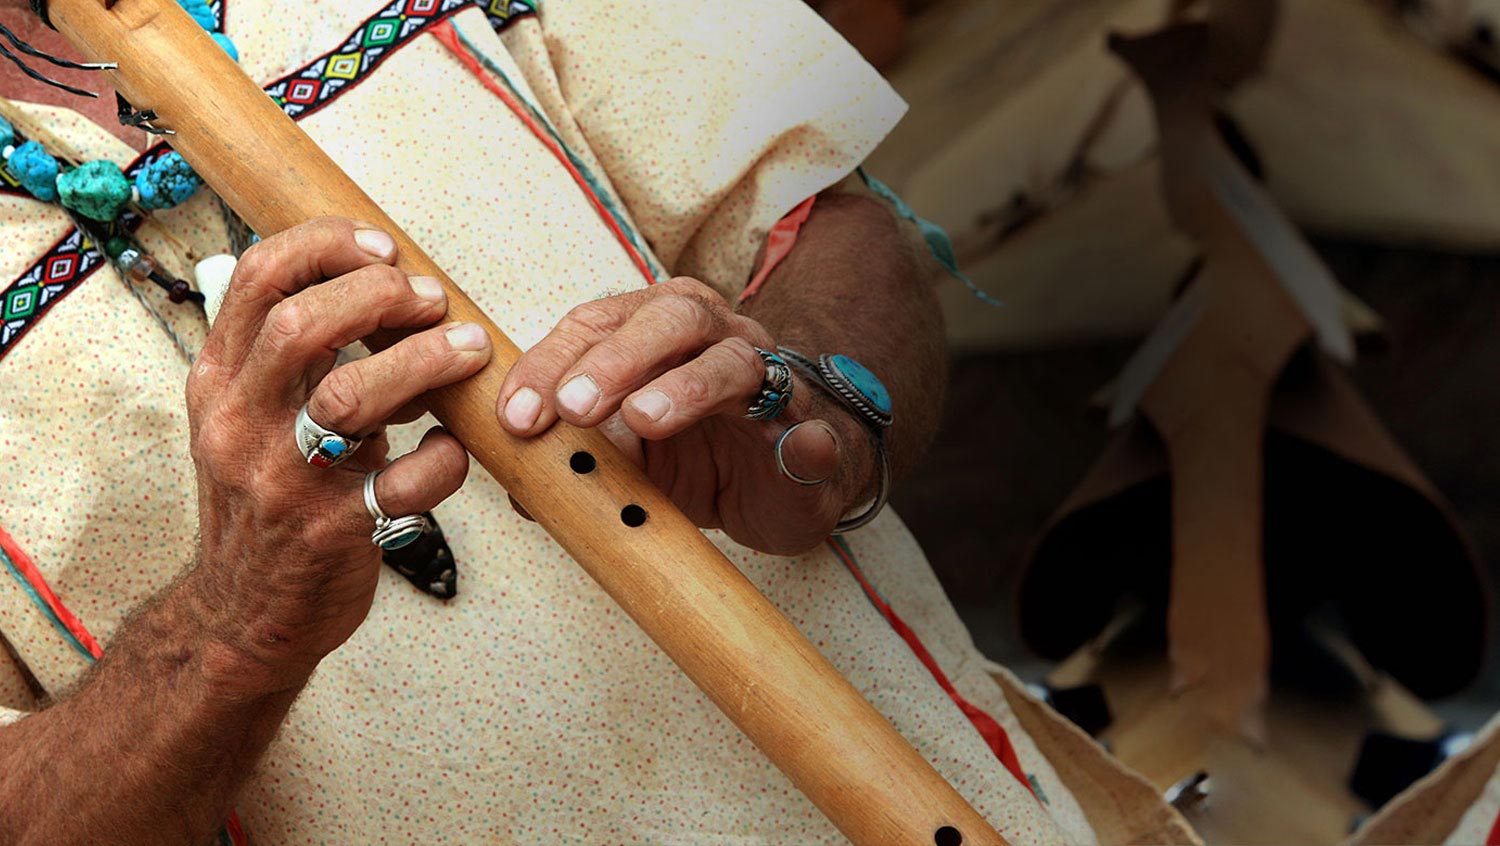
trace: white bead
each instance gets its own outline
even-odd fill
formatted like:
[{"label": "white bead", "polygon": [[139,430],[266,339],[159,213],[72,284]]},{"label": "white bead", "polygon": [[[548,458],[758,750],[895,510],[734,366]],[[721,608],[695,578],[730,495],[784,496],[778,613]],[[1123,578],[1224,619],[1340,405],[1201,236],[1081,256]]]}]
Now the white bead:
[{"label": "white bead", "polygon": [[16,149],[14,145],[6,145],[0,152],[0,156],[7,160],[10,158]]},{"label": "white bead", "polygon": [[139,188],[133,184],[131,186],[131,202],[138,205],[140,203],[141,199]]}]

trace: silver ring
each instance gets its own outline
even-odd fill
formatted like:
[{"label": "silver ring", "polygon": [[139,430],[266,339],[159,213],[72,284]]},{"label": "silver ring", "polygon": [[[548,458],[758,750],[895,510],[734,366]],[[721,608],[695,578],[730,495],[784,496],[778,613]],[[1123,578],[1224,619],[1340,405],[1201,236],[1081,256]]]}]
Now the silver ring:
[{"label": "silver ring", "polygon": [[312,420],[308,413],[307,405],[305,403],[297,414],[295,425],[295,437],[299,450],[309,465],[321,468],[333,467],[350,457],[361,445],[363,440],[342,435],[326,428]]},{"label": "silver ring", "polygon": [[809,480],[798,476],[789,470],[784,460],[783,451],[783,443],[791,433],[808,421],[804,421],[786,429],[776,440],[774,450],[775,458],[778,469],[784,477],[802,486],[811,486],[822,484],[824,480]]},{"label": "silver ring", "polygon": [[773,420],[786,408],[790,401],[794,385],[790,367],[777,353],[765,349],[755,348],[757,353],[765,367],[765,376],[757,395],[745,414],[746,418],[754,420]]},{"label": "silver ring", "polygon": [[371,536],[371,542],[385,550],[396,550],[409,545],[424,535],[430,528],[430,523],[423,514],[413,514],[387,521],[383,526],[379,526]]},{"label": "silver ring", "polygon": [[367,511],[375,521],[375,528],[371,536],[371,542],[384,550],[396,550],[411,544],[429,531],[431,526],[425,515],[417,514],[394,518],[390,518],[379,505],[375,495],[375,480],[383,470],[369,472],[365,477],[363,491],[364,503]]},{"label": "silver ring", "polygon": [[375,521],[378,526],[391,520],[381,509],[375,496],[374,486],[376,478],[383,470],[376,470],[366,474],[364,481],[363,493],[365,506],[368,512]]}]

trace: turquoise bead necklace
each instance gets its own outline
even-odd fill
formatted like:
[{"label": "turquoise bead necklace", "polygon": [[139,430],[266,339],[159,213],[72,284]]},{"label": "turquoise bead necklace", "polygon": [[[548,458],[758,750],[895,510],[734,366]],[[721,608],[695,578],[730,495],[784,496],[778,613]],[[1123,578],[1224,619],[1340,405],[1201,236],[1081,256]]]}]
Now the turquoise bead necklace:
[{"label": "turquoise bead necklace", "polygon": [[[24,138],[11,121],[0,115],[0,155],[5,169],[18,185],[37,200],[59,204],[75,224],[114,265],[133,294],[191,362],[193,357],[167,321],[131,283],[150,281],[164,289],[171,303],[191,302],[202,308],[204,296],[183,280],[169,275],[133,234],[150,211],[176,207],[194,195],[204,183],[175,150],[163,154],[136,170],[133,179],[110,160],[77,161],[51,153],[39,140]],[[239,54],[233,42],[219,30],[219,22],[206,0],[176,0],[236,62]],[[139,112],[117,95],[121,123],[158,135],[171,135],[171,131],[153,127],[154,112]],[[0,33],[28,55],[38,56],[56,65],[100,70],[114,66],[105,64],[84,65],[54,58],[26,46],[7,31]],[[66,86],[38,74],[7,52],[5,56],[20,66],[28,75],[69,91],[87,96],[98,95]]]}]

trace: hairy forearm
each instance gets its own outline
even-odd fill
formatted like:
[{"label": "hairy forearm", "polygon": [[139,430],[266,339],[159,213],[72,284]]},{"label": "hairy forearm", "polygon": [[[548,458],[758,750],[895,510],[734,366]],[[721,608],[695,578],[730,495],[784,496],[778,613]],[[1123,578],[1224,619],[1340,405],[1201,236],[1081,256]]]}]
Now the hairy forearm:
[{"label": "hairy forearm", "polygon": [[226,604],[207,571],[196,567],[124,624],[105,655],[76,688],[56,704],[0,730],[0,806],[8,809],[0,823],[0,844],[109,842],[179,844],[208,842],[228,814],[234,794],[276,732],[301,685],[279,677],[272,684],[223,639]]},{"label": "hairy forearm", "polygon": [[[885,438],[892,471],[898,477],[915,465],[933,437],[939,421],[947,370],[943,325],[929,261],[919,253],[885,203],[866,197],[831,192],[820,195],[791,252],[777,267],[742,312],[764,324],[783,345],[813,357],[823,353],[844,353],[863,363],[885,383],[893,399],[893,423]],[[863,437],[856,425],[838,424],[842,442],[862,449]]]}]

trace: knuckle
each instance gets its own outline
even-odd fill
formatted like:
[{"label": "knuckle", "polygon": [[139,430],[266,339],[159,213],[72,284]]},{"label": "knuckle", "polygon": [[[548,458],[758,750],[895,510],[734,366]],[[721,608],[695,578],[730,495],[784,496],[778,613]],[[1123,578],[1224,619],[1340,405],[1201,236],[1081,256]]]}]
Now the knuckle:
[{"label": "knuckle", "polygon": [[718,345],[723,354],[727,357],[731,365],[736,365],[755,374],[758,381],[765,369],[761,361],[755,345],[749,340],[743,337],[734,336],[721,341]]},{"label": "knuckle", "polygon": [[190,442],[190,453],[195,460],[214,466],[235,454],[241,442],[237,427],[230,421],[226,421],[222,414],[210,414],[197,429]]},{"label": "knuckle", "polygon": [[643,368],[643,364],[639,359],[639,353],[623,342],[615,341],[602,343],[594,348],[580,365],[578,369],[589,374],[603,391],[607,393],[617,389],[631,379],[632,375]]},{"label": "knuckle", "polygon": [[338,367],[327,375],[314,394],[320,424],[336,431],[347,431],[342,428],[357,419],[364,383],[361,371],[351,366]]},{"label": "knuckle", "polygon": [[346,218],[324,215],[309,220],[306,225],[295,230],[307,249],[322,251],[341,245],[344,240],[351,237],[353,228]]},{"label": "knuckle", "polygon": [[391,265],[381,264],[367,266],[358,271],[360,275],[367,278],[363,280],[364,284],[380,287],[385,294],[394,300],[404,301],[412,297],[412,291],[407,279],[406,273]]},{"label": "knuckle", "polygon": [[246,249],[239,258],[231,274],[231,289],[249,284],[258,277],[264,274],[273,246],[268,246],[268,241],[259,241]]},{"label": "knuckle", "polygon": [[437,377],[457,366],[462,360],[457,352],[451,349],[442,335],[438,333],[424,339],[424,343],[416,344],[410,352],[411,356],[410,366],[413,372],[423,374],[429,379]]},{"label": "knuckle", "polygon": [[415,300],[415,295],[404,272],[390,265],[376,264],[363,267],[346,276],[351,284],[351,294],[363,300],[368,298],[373,308],[386,312],[407,306]]},{"label": "knuckle", "polygon": [[702,409],[712,404],[714,395],[714,387],[706,375],[695,371],[691,371],[682,374],[676,387],[676,401],[687,407],[697,409]]},{"label": "knuckle", "polygon": [[655,301],[655,309],[668,331],[683,337],[701,337],[709,333],[713,328],[714,323],[710,310],[702,300],[696,297],[687,295],[671,295]]},{"label": "knuckle", "polygon": [[523,355],[512,368],[507,377],[507,385],[526,385],[539,389],[545,389],[553,386],[573,360],[565,351],[551,345],[539,345]]},{"label": "knuckle", "polygon": [[271,307],[264,324],[264,332],[267,342],[273,349],[282,350],[293,344],[305,332],[310,317],[305,306],[296,299],[286,299]]},{"label": "knuckle", "polygon": [[204,383],[207,378],[205,369],[200,356],[200,364],[191,367],[184,386],[184,398],[186,407],[190,413],[194,413],[203,405],[207,398],[208,386]]},{"label": "knuckle", "polygon": [[612,308],[603,300],[584,302],[570,309],[559,324],[559,329],[568,334],[586,336],[595,335],[608,331],[614,324]]}]

